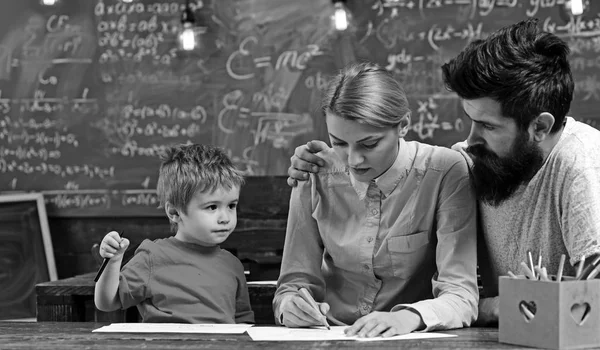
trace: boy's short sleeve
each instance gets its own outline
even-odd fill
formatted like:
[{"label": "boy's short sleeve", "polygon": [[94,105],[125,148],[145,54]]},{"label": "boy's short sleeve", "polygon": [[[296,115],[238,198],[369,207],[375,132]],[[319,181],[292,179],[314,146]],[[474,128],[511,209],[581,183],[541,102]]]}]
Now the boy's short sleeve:
[{"label": "boy's short sleeve", "polygon": [[244,273],[244,269],[242,264],[238,262],[239,268],[237,268],[236,278],[238,281],[238,287],[236,293],[236,300],[235,323],[255,323],[254,313],[251,307],[246,279]]},{"label": "boy's short sleeve", "polygon": [[136,251],[133,257],[122,269],[120,274],[118,292],[121,303],[122,309],[126,309],[130,307],[135,306],[150,297],[150,279],[152,268],[151,254],[148,249],[147,242],[142,242]]}]

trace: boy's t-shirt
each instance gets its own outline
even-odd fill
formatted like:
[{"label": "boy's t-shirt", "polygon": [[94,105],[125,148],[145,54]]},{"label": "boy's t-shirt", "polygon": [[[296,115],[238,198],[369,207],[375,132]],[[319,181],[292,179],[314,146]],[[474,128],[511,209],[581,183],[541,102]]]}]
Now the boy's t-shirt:
[{"label": "boy's t-shirt", "polygon": [[162,323],[254,323],[254,315],[250,305],[248,292],[242,264],[235,256],[219,247],[205,247],[190,243],[182,242],[173,237],[153,241],[145,240],[140,244],[134,256],[123,268],[120,274],[119,295],[123,310],[132,306],[137,306],[144,322]]}]

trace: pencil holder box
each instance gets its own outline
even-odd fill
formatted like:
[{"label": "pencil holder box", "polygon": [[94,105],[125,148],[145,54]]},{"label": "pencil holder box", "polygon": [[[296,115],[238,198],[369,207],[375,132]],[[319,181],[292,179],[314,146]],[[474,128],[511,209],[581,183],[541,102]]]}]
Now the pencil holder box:
[{"label": "pencil holder box", "polygon": [[571,278],[567,278],[561,282],[521,279],[506,277],[499,277],[499,342],[535,347],[558,349],[577,349],[591,347],[600,347],[600,280],[575,280]]}]

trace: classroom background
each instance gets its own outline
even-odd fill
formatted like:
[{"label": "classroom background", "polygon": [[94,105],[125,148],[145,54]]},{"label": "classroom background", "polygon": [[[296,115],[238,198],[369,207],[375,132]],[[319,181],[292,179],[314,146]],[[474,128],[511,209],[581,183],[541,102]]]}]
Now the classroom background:
[{"label": "classroom background", "polygon": [[[169,235],[169,224],[158,204],[155,192],[160,149],[174,143],[208,143],[223,147],[249,179],[241,194],[238,227],[224,246],[245,262],[250,280],[276,279],[283,245],[290,189],[285,183],[287,168],[295,147],[312,139],[328,140],[320,107],[321,96],[330,76],[349,63],[367,60],[383,65],[403,84],[413,112],[409,139],[447,147],[466,138],[470,125],[456,96],[444,89],[440,66],[454,56],[471,40],[485,37],[492,31],[525,18],[538,17],[540,27],[567,40],[571,49],[571,63],[576,85],[570,115],[599,129],[600,79],[600,3],[585,0],[582,14],[572,15],[568,0],[328,0],[4,0],[0,2],[0,191],[4,194],[42,193],[44,205],[25,208],[9,201],[0,204],[0,253],[0,302],[7,318],[35,312],[34,284],[52,279],[47,264],[55,265],[56,278],[62,279],[96,271],[98,264],[92,248],[110,230],[125,230],[132,244]],[[196,44],[192,50],[184,50],[178,36],[189,26]],[[347,29],[340,28],[339,11],[347,12]],[[41,210],[48,221],[44,230]]]}]

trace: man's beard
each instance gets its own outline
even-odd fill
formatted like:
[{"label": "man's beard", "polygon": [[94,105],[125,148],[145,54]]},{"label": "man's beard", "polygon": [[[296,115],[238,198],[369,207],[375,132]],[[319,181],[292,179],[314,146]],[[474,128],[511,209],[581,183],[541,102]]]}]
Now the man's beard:
[{"label": "man's beard", "polygon": [[473,156],[472,177],[477,198],[485,203],[493,206],[497,206],[507,199],[518,189],[520,185],[531,180],[543,164],[544,158],[541,150],[533,141],[529,142],[529,136],[527,132],[521,132],[520,131],[508,156],[504,157],[500,157],[491,151],[487,150],[483,145],[475,145],[467,148],[467,152]]}]

